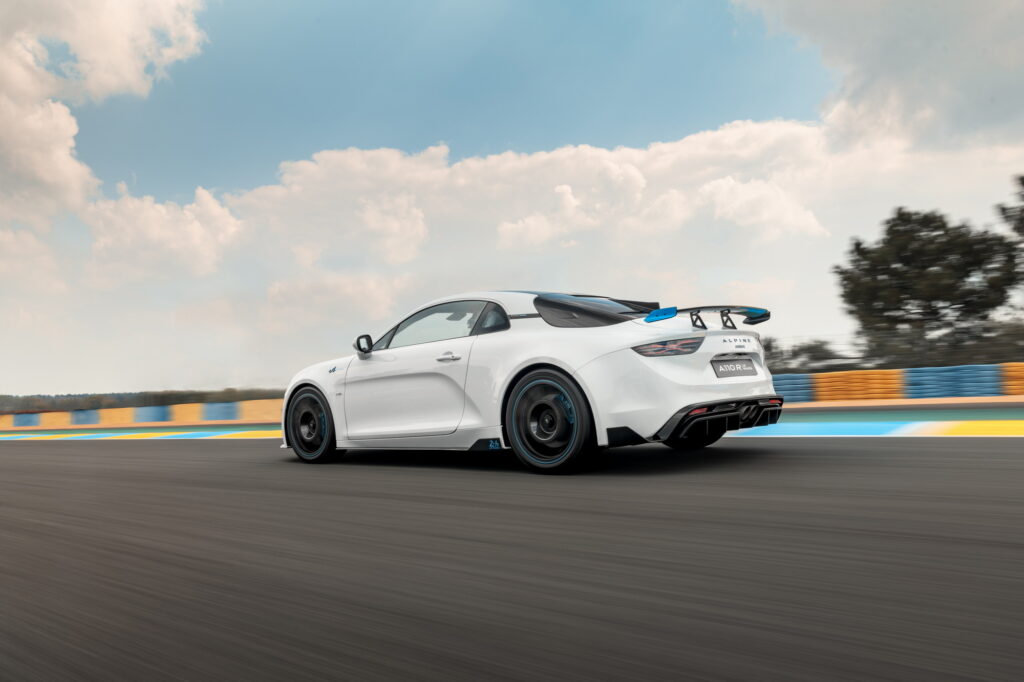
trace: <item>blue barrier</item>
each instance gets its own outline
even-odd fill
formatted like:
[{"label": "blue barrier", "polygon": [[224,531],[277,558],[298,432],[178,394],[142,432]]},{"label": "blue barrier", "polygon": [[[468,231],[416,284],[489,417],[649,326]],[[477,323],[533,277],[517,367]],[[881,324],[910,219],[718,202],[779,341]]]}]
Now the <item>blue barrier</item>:
[{"label": "blue barrier", "polygon": [[71,411],[71,418],[70,420],[72,425],[90,425],[99,423],[99,415],[98,410],[93,409],[91,410],[75,410]]},{"label": "blue barrier", "polygon": [[139,423],[171,421],[171,413],[170,406],[163,406],[146,406],[134,408],[134,422]]},{"label": "blue barrier", "polygon": [[989,396],[1000,395],[1002,391],[1002,376],[1001,365],[966,365],[957,367],[958,395],[968,397]]},{"label": "blue barrier", "polygon": [[13,414],[13,426],[17,427],[32,426],[39,426],[40,415],[37,413],[25,413],[21,414]]},{"label": "blue barrier", "polygon": [[814,399],[811,375],[807,374],[782,374],[773,376],[773,382],[775,389],[778,394],[782,395],[786,402],[794,403],[797,402],[809,402]]},{"label": "blue barrier", "polygon": [[997,396],[1003,394],[1001,365],[963,365],[964,366],[910,368],[904,371],[907,398],[968,397]]},{"label": "blue barrier", "polygon": [[211,421],[234,420],[238,418],[238,402],[223,402],[221,403],[205,403],[203,406],[203,413],[202,417],[204,421]]},{"label": "blue barrier", "polygon": [[955,389],[956,381],[955,368],[945,367],[920,367],[904,369],[904,379],[906,398],[932,398],[949,396]]}]

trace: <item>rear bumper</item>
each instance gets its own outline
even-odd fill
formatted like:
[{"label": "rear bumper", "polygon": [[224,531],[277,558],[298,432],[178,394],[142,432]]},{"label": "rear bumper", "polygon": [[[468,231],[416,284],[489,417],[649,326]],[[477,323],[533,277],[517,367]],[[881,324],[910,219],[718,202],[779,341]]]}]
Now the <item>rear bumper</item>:
[{"label": "rear bumper", "polygon": [[775,424],[779,419],[784,398],[778,395],[765,395],[746,398],[691,404],[677,411],[650,439],[657,442],[699,433],[705,433],[710,429],[720,430],[724,426],[726,431]]},{"label": "rear bumper", "polygon": [[756,356],[757,375],[720,378],[716,376],[710,361],[713,356],[645,357],[629,349],[607,354],[581,367],[574,375],[586,392],[595,416],[599,445],[613,444],[621,439],[605,436],[609,433],[623,433],[625,428],[646,440],[651,440],[683,405],[693,409],[699,406],[777,397],[770,375]]}]

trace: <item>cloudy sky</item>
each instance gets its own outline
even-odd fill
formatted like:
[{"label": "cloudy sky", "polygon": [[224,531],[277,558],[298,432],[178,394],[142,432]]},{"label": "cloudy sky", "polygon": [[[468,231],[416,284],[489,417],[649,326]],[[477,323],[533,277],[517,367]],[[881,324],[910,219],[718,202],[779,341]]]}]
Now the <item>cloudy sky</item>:
[{"label": "cloudy sky", "polygon": [[993,204],[1011,199],[1011,175],[1024,173],[1024,2],[1017,0],[828,3],[796,0],[598,2],[469,0],[279,3],[182,0],[16,0],[0,4],[0,394],[281,385],[304,364],[347,353],[355,333],[375,334],[425,299],[462,290],[521,288],[598,292],[685,305],[728,302],[769,307],[775,319],[761,330],[785,338],[848,338],[854,327],[842,311],[830,266],[842,260],[851,236],[873,237],[893,206],[936,209],[979,225],[994,224]]}]

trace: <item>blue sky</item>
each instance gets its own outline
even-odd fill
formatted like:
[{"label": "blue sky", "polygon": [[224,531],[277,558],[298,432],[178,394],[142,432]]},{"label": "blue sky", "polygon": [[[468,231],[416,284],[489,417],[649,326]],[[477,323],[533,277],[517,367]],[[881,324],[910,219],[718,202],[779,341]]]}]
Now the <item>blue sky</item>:
[{"label": "blue sky", "polygon": [[196,185],[230,191],[273,182],[280,161],[306,158],[321,149],[392,147],[413,152],[443,141],[454,159],[506,151],[531,152],[572,144],[644,146],[655,141],[673,140],[738,119],[817,119],[823,98],[834,85],[815,48],[803,46],[792,34],[766,30],[762,16],[721,2],[647,0],[643,2],[489,1],[419,1],[331,2],[215,2],[198,14],[198,23],[209,38],[198,57],[171,65],[167,79],[158,81],[147,99],[128,94],[72,108],[79,124],[78,153],[111,192],[115,182],[125,181],[133,193],[180,201],[189,199]]},{"label": "blue sky", "polygon": [[856,338],[831,268],[844,260],[852,237],[872,239],[894,206],[938,210],[979,225],[993,223],[992,205],[1010,200],[1011,179],[1024,165],[1024,57],[1019,34],[1024,8],[1018,0],[915,2],[828,3],[819,0],[395,1],[72,0],[36,0],[3,6],[0,33],[0,316],[5,325],[0,356],[0,393],[284,385],[301,366],[348,353],[355,334],[382,332],[411,309],[435,297],[482,289],[589,291],[683,306],[723,302],[767,307],[774,315],[762,331],[789,343],[822,338],[844,346]]}]

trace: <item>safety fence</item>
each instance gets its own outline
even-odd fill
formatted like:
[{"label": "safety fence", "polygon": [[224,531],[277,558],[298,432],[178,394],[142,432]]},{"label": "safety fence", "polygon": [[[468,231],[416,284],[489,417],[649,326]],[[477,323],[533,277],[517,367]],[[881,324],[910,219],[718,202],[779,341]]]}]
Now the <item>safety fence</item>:
[{"label": "safety fence", "polygon": [[988,365],[970,365],[880,370],[860,370],[806,374],[780,374],[773,377],[776,390],[783,395],[788,404],[816,401],[903,399],[1024,395],[1024,362]]},{"label": "safety fence", "polygon": [[226,423],[239,424],[276,422],[280,420],[282,405],[281,399],[268,399],[231,402],[196,403],[156,406],[11,414],[0,414],[0,429],[22,428],[55,429],[97,426],[112,427],[147,425],[193,425]]}]

